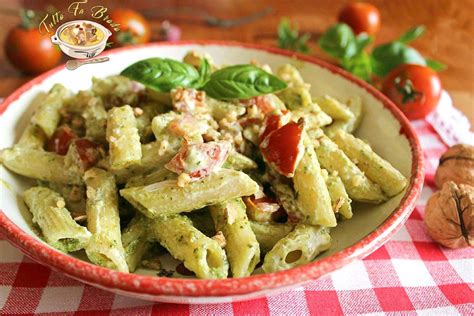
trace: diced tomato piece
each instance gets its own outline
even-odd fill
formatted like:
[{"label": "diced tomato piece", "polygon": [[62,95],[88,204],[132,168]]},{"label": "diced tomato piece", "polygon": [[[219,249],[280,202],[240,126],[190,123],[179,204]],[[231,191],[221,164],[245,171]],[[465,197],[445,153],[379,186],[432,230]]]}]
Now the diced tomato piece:
[{"label": "diced tomato piece", "polygon": [[242,128],[244,128],[254,124],[256,124],[260,125],[262,122],[263,121],[259,118],[244,118],[240,120],[239,121],[239,122]]},{"label": "diced tomato piece", "polygon": [[286,177],[292,177],[304,151],[302,144],[304,121],[297,122],[291,122],[270,133],[263,141],[260,145],[260,147],[264,160],[278,172]]},{"label": "diced tomato piece", "polygon": [[66,155],[70,144],[73,139],[78,138],[72,130],[72,129],[67,126],[59,126],[56,130],[52,136],[49,140],[47,144],[47,151],[54,152],[60,155]]},{"label": "diced tomato piece", "polygon": [[221,167],[227,158],[231,147],[229,143],[225,142],[207,142],[209,143],[184,144],[179,151],[165,166],[169,170],[178,174],[187,173],[190,177],[192,181],[196,181],[206,177],[215,170]]},{"label": "diced tomato piece", "polygon": [[78,139],[73,142],[75,143],[78,155],[84,169],[87,169],[95,165],[100,158],[99,148],[98,144],[87,139]]},{"label": "diced tomato piece", "polygon": [[272,132],[276,130],[289,122],[290,118],[288,112],[289,111],[283,110],[282,111],[278,111],[269,113],[266,115],[262,125],[263,125],[263,127],[259,136],[259,142],[262,143],[266,136],[267,136]]}]

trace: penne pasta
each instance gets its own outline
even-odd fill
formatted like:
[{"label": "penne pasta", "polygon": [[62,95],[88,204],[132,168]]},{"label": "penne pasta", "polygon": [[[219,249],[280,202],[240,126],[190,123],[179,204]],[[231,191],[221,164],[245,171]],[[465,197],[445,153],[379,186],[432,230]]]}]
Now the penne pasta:
[{"label": "penne pasta", "polygon": [[144,216],[137,214],[131,221],[124,230],[121,237],[123,246],[125,253],[125,257],[128,268],[130,272],[134,272],[139,265],[143,256],[150,248],[151,244],[148,240],[148,222]]},{"label": "penne pasta", "polygon": [[142,150],[135,117],[132,108],[128,105],[124,105],[124,106],[111,109],[108,113],[106,137],[109,144],[110,163],[110,167],[115,170],[119,170],[140,163],[142,156]]},{"label": "penne pasta", "polygon": [[343,104],[334,98],[327,95],[323,95],[325,96],[318,98],[315,100],[324,112],[336,120],[341,120],[346,122],[350,120],[354,119],[354,115],[347,106]]},{"label": "penne pasta", "polygon": [[41,231],[46,242],[53,247],[64,252],[72,252],[82,249],[87,246],[91,237],[91,233],[85,227],[81,226],[74,221],[69,212],[65,207],[65,201],[57,192],[45,187],[33,187],[24,192],[24,200],[33,216],[33,223],[37,224]]},{"label": "penne pasta", "polygon": [[403,175],[388,162],[375,153],[368,144],[348,133],[341,130],[335,133],[332,139],[345,153],[365,174],[368,178],[379,185],[387,196],[390,197],[394,196],[402,191],[407,186],[407,180]]},{"label": "penne pasta", "polygon": [[84,180],[87,187],[87,202],[86,206],[87,220],[87,226],[92,235],[92,237],[86,249],[86,253],[89,259],[95,264],[124,272],[128,272],[128,268],[125,256],[125,251],[122,244],[119,215],[117,190],[113,176],[102,169],[92,168],[87,171],[84,175]]},{"label": "penne pasta", "polygon": [[259,245],[249,223],[245,210],[245,205],[240,197],[239,198],[210,206],[209,207],[210,212],[215,224],[216,232],[221,231],[225,238],[225,249],[233,277],[242,277],[249,276],[253,271],[260,260],[260,250]]},{"label": "penne pasta", "polygon": [[150,220],[149,225],[150,231],[152,238],[157,240],[161,245],[167,249],[174,258],[183,262],[185,267],[196,274],[197,278],[208,279],[226,278],[229,268],[226,256],[224,251],[216,241],[206,236],[194,227],[189,219],[182,215],[173,215],[169,216],[165,216]]},{"label": "penne pasta", "polygon": [[154,218],[160,216],[188,212],[238,197],[251,195],[258,191],[258,185],[248,176],[241,172],[228,169],[222,169],[199,181],[190,183],[184,187],[179,186],[177,180],[167,180],[146,186],[126,188],[121,190],[120,194],[138,210],[150,218]]},{"label": "penne pasta", "polygon": [[261,252],[266,253],[271,250],[278,241],[283,238],[287,235],[293,230],[294,226],[287,224],[283,224],[261,223],[253,221],[250,221],[250,225],[252,230],[253,231],[260,246]]},{"label": "penne pasta", "polygon": [[352,218],[353,212],[352,214],[351,200],[348,195],[346,191],[345,187],[340,177],[333,174],[329,174],[326,179],[326,184],[331,200],[332,206],[334,213],[338,213],[342,215],[344,219],[348,219]]},{"label": "penne pasta", "polygon": [[288,269],[311,262],[318,254],[326,250],[330,247],[331,239],[327,229],[323,227],[318,227],[302,224],[298,224],[293,231],[278,241],[270,251],[265,256],[262,268],[266,273],[279,271]]},{"label": "penne pasta", "polygon": [[46,97],[36,110],[31,119],[32,124],[39,126],[48,138],[52,136],[61,119],[60,109],[62,108],[66,99],[70,94],[68,90],[60,84],[55,84],[48,93]]}]

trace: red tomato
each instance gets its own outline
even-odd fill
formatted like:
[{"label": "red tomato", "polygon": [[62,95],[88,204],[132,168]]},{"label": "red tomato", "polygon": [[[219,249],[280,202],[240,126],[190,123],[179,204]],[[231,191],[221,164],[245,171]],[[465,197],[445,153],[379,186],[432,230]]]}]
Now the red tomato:
[{"label": "red tomato", "polygon": [[110,41],[114,43],[115,46],[125,46],[130,45],[141,44],[149,42],[151,37],[151,28],[149,22],[139,13],[133,10],[127,9],[115,9],[109,15],[113,22],[120,24],[120,32],[113,32],[112,30],[113,35],[111,37]]},{"label": "red tomato", "polygon": [[53,45],[48,35],[41,35],[36,27],[29,29],[18,26],[10,30],[8,34],[4,45],[6,55],[10,62],[17,68],[29,74],[34,74],[41,73],[52,68],[57,65],[61,58],[61,53],[59,49]]},{"label": "red tomato", "polygon": [[75,143],[78,155],[84,169],[87,169],[91,167],[96,164],[100,157],[100,154],[98,150],[99,145],[87,139],[78,139],[73,143]]},{"label": "red tomato", "polygon": [[360,2],[355,2],[349,4],[343,8],[339,15],[339,21],[348,25],[351,27],[355,34],[358,34],[364,32],[369,35],[373,35],[377,33],[380,28],[380,14],[378,9],[373,5],[368,3]]},{"label": "red tomato", "polygon": [[279,173],[287,177],[292,177],[299,161],[301,157],[301,147],[303,127],[303,123],[290,122],[269,134],[260,145],[260,149],[262,153],[264,160],[272,166]]},{"label": "red tomato", "polygon": [[410,64],[404,64],[391,71],[385,79],[383,83],[382,92],[390,98],[402,111],[406,115],[408,119],[412,120],[424,118],[428,114],[438,105],[442,90],[441,82],[436,72],[430,68],[425,66]]},{"label": "red tomato", "polygon": [[49,140],[47,144],[47,150],[56,153],[60,155],[66,155],[71,141],[77,137],[70,127],[66,126],[59,126],[56,130],[52,136]]},{"label": "red tomato", "polygon": [[263,123],[263,127],[259,136],[259,142],[261,143],[270,133],[288,123],[290,119],[289,115],[285,115],[288,113],[286,110],[284,110],[279,113],[280,112],[276,112],[268,113],[265,117]]},{"label": "red tomato", "polygon": [[190,177],[192,181],[196,181],[208,176],[212,171],[222,166],[227,158],[231,148],[229,143],[225,142],[209,142],[207,143],[184,144],[179,151],[165,166],[169,170],[178,174],[187,173]]}]

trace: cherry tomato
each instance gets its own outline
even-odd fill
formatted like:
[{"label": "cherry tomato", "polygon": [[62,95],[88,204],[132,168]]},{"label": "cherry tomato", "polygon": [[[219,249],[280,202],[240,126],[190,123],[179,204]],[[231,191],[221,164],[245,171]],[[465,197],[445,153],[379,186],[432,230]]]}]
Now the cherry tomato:
[{"label": "cherry tomato", "polygon": [[289,113],[285,110],[283,110],[279,112],[278,111],[269,113],[265,116],[263,123],[263,127],[259,136],[259,142],[261,143],[270,133],[288,123],[290,119],[289,115],[286,114]]},{"label": "cherry tomato", "polygon": [[114,43],[115,46],[125,46],[130,45],[141,44],[149,42],[151,37],[151,28],[149,22],[139,13],[133,10],[127,9],[115,9],[109,15],[113,22],[120,24],[120,31],[116,32],[112,31],[113,35],[111,37],[110,41]]},{"label": "cherry tomato", "polygon": [[50,69],[57,65],[61,58],[61,53],[59,49],[53,45],[48,35],[41,35],[37,28],[31,28],[29,29],[19,26],[10,30],[5,41],[5,53],[10,62],[17,68],[29,74],[36,74],[41,73]]},{"label": "cherry tomato", "polygon": [[369,35],[373,35],[377,33],[380,28],[380,14],[378,9],[373,5],[368,3],[360,2],[355,2],[349,4],[343,8],[339,15],[339,21],[348,25],[351,27],[355,34],[358,34],[364,32]]},{"label": "cherry tomato", "polygon": [[99,149],[99,145],[87,139],[78,139],[73,142],[75,143],[78,155],[84,169],[87,169],[91,167],[96,164],[100,157]]},{"label": "cherry tomato", "polygon": [[260,149],[262,153],[264,160],[272,166],[279,173],[287,177],[292,177],[299,161],[301,157],[302,152],[301,148],[303,127],[303,123],[290,122],[269,134],[260,145]]},{"label": "cherry tomato", "polygon": [[438,105],[442,90],[441,82],[436,72],[430,68],[422,65],[407,64],[403,64],[390,72],[383,82],[382,91],[385,94],[395,103],[410,120],[421,119],[431,112]]},{"label": "cherry tomato", "polygon": [[52,136],[49,140],[47,144],[47,151],[54,152],[60,155],[66,155],[69,147],[73,139],[77,137],[75,133],[67,126],[59,126],[56,130]]}]

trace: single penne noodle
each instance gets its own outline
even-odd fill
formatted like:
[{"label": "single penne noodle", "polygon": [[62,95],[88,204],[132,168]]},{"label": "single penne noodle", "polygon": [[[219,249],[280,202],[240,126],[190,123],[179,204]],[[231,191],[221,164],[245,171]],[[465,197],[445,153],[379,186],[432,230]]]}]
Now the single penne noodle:
[{"label": "single penne noodle", "polygon": [[206,105],[212,117],[217,121],[221,120],[229,115],[229,113],[233,113],[237,116],[243,115],[245,112],[245,107],[242,107],[241,105],[230,102],[218,100],[206,96]]},{"label": "single penne noodle", "polygon": [[233,277],[242,277],[249,276],[254,270],[260,259],[260,251],[259,244],[252,230],[246,214],[246,208],[241,198],[231,200],[210,206],[209,207],[210,212],[215,224],[216,231],[221,231],[225,238],[225,249]]},{"label": "single penne noodle", "polygon": [[276,75],[279,77],[286,83],[293,86],[296,85],[301,85],[305,84],[305,83],[300,73],[296,68],[296,67],[290,64],[284,64],[277,69]]},{"label": "single penne noodle", "polygon": [[324,112],[336,120],[348,121],[354,119],[354,115],[347,106],[343,104],[334,98],[325,94],[323,97],[318,98],[315,100]]},{"label": "single penne noodle", "polygon": [[260,246],[261,252],[266,253],[271,250],[278,241],[288,235],[293,229],[295,227],[289,224],[271,223],[263,223],[252,221],[250,221],[250,225],[252,230],[253,231]]},{"label": "single penne noodle", "polygon": [[346,219],[352,218],[353,212],[352,214],[351,200],[348,195],[345,188],[343,183],[340,177],[330,174],[326,180],[326,184],[331,200],[333,211],[342,215]]},{"label": "single penne noodle", "polygon": [[310,92],[309,92],[307,87],[304,85],[299,85],[295,86],[290,86],[283,90],[277,93],[277,95],[284,103],[290,110],[296,110],[302,108],[311,107],[312,103],[313,104]]},{"label": "single penne noodle", "polygon": [[87,187],[87,201],[86,208],[88,229],[93,235],[86,249],[86,253],[89,259],[95,264],[128,273],[128,269],[121,237],[117,190],[113,176],[104,170],[96,168],[91,168],[84,175],[84,180]]},{"label": "single penne noodle", "polygon": [[347,132],[352,133],[358,128],[362,120],[362,102],[360,96],[354,96],[347,101],[347,105],[354,116],[353,118],[347,121],[340,120],[336,120],[330,125],[324,128],[325,133],[330,137],[339,130],[343,130]]},{"label": "single penne noodle", "polygon": [[[17,146],[36,149],[42,149],[45,144],[47,139],[46,135],[40,127],[32,122],[30,118],[30,120],[26,128],[25,128],[18,141]],[[33,108],[37,108],[43,103],[46,98],[47,94],[45,93],[39,93],[32,102],[31,107]]]},{"label": "single penne noodle", "polygon": [[48,138],[52,136],[58,125],[60,121],[61,117],[60,110],[63,106],[66,99],[70,93],[63,85],[59,84],[55,84],[48,93],[44,100],[36,110],[31,119],[31,122],[41,128]]},{"label": "single penne noodle", "polygon": [[111,168],[116,170],[123,169],[129,166],[140,163],[142,156],[142,150],[140,141],[140,137],[138,133],[137,125],[133,110],[130,105],[124,105],[124,106],[112,108],[108,113],[106,136],[109,144],[110,164]]},{"label": "single penne noodle", "polygon": [[219,246],[218,242],[206,236],[192,225],[192,222],[185,216],[177,214],[175,215],[159,217],[155,219],[149,220],[149,230],[152,238],[157,240],[161,245],[167,249],[174,258],[183,262],[186,268],[195,273],[198,278],[205,279],[227,278],[228,268],[229,268],[226,256],[224,250]]},{"label": "single penne noodle", "polygon": [[150,248],[151,244],[148,240],[148,223],[147,218],[140,214],[137,214],[130,222],[124,230],[122,234],[122,242],[125,252],[125,258],[130,272],[134,272],[139,265],[143,256]]},{"label": "single penne noodle", "polygon": [[296,193],[296,202],[302,213],[304,222],[313,225],[321,225],[329,227],[335,227],[337,223],[331,204],[331,200],[323,175],[322,176],[320,165],[312,144],[308,136],[304,133],[304,143],[305,151],[303,156],[296,169],[293,179],[294,186]]},{"label": "single penne noodle", "polygon": [[106,141],[107,112],[103,104],[102,98],[94,97],[89,100],[89,101],[82,114],[83,119],[84,117],[86,132],[86,137],[87,137],[99,143],[105,143]]},{"label": "single penne noodle", "polygon": [[51,182],[56,182],[66,184],[82,184],[82,180],[80,174],[73,170],[67,169],[65,166],[65,159],[64,157],[51,152],[47,152],[39,149],[25,148],[16,145],[13,147],[0,151],[0,162],[7,168],[16,173],[31,178]]},{"label": "single penne noodle", "polygon": [[342,181],[350,198],[357,201],[373,203],[379,203],[384,201],[387,199],[384,195],[379,185],[374,183],[368,179],[365,175],[347,156],[336,144],[321,132],[319,133],[310,134],[310,137],[315,141],[315,149],[321,166],[332,173],[336,172]]},{"label": "single penne noodle", "polygon": [[84,248],[88,243],[91,237],[91,234],[86,227],[81,226],[74,221],[69,212],[65,207],[65,201],[57,192],[45,187],[33,187],[24,192],[24,200],[33,216],[33,223],[36,223],[40,229],[46,242],[53,247],[64,252],[73,252]]},{"label": "single penne noodle", "polygon": [[382,158],[374,152],[368,144],[350,134],[343,131],[339,131],[333,135],[332,139],[359,168],[365,173],[368,178],[380,186],[387,196],[391,197],[401,192],[407,186],[407,181],[405,177],[387,161]]},{"label": "single penne noodle", "polygon": [[222,169],[213,173],[209,176],[201,180],[190,183],[183,187],[180,187],[177,180],[169,180],[160,182],[146,186],[126,188],[121,190],[120,194],[138,210],[148,217],[153,218],[159,216],[175,214],[183,212],[189,212],[206,206],[223,202],[227,200],[243,196],[248,196],[253,194],[258,191],[258,184],[252,180],[249,176],[244,173],[238,171],[227,169]]},{"label": "single penne noodle", "polygon": [[298,224],[288,235],[278,241],[272,249],[266,254],[262,268],[267,273],[290,269],[311,262],[320,253],[328,249],[331,243],[331,238],[326,227],[318,227],[302,224]]}]

